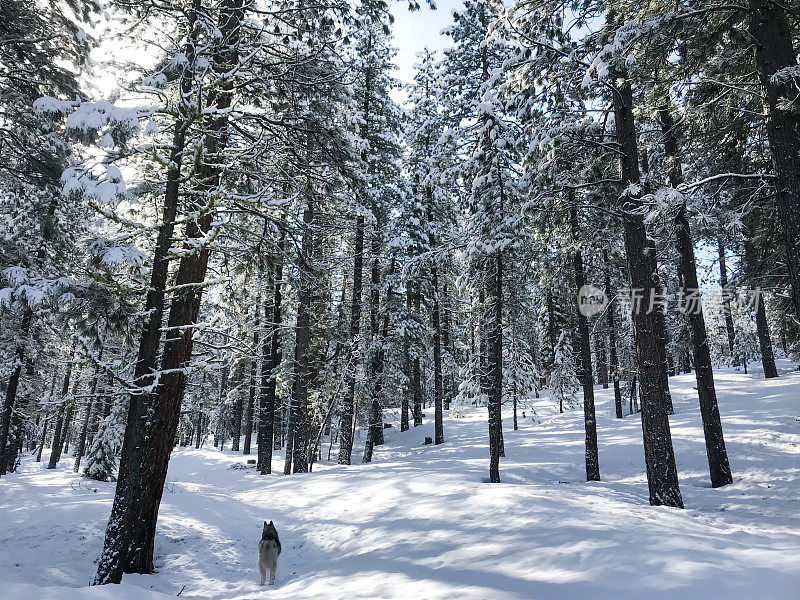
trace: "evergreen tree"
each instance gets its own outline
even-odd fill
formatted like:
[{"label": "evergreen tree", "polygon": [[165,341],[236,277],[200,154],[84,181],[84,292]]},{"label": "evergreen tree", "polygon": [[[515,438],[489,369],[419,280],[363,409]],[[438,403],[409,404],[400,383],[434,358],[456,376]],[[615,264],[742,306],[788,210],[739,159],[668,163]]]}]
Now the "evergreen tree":
[{"label": "evergreen tree", "polygon": [[576,394],[580,386],[577,376],[577,371],[575,358],[571,343],[567,332],[561,331],[556,345],[554,359],[549,381],[549,397],[562,413],[566,409],[572,409],[578,406]]}]

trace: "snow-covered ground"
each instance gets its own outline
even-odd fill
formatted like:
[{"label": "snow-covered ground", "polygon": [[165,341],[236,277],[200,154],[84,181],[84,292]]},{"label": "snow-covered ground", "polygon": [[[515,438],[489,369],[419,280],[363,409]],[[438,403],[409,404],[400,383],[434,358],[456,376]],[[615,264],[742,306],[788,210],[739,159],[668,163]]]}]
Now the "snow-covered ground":
[{"label": "snow-covered ground", "polygon": [[[716,491],[710,487],[693,374],[670,378],[676,413],[670,420],[686,510],[648,506],[639,415],[613,419],[613,394],[597,388],[601,483],[584,483],[582,411],[556,415],[546,400],[536,401],[540,424],[521,418],[520,431],[512,431],[509,408],[504,423],[506,458],[501,461],[502,484],[487,484],[488,454],[485,409],[470,409],[463,419],[446,419],[444,446],[423,446],[424,436],[432,436],[431,409],[424,426],[402,434],[391,429],[373,464],[344,467],[319,463],[312,474],[259,476],[251,469],[242,469],[247,457],[210,448],[174,451],[160,514],[155,576],[126,576],[123,585],[86,588],[94,572],[113,493],[113,485],[87,481],[73,474],[66,459],[55,472],[26,458],[20,473],[0,479],[0,597],[4,600],[150,599],[173,597],[233,599],[272,598],[552,599],[800,599],[800,421],[800,372],[788,372],[797,365],[783,361],[779,380],[764,381],[760,375],[717,370],[716,381],[734,483]],[[257,585],[256,548],[264,519],[276,522],[283,546],[275,588]]]}]

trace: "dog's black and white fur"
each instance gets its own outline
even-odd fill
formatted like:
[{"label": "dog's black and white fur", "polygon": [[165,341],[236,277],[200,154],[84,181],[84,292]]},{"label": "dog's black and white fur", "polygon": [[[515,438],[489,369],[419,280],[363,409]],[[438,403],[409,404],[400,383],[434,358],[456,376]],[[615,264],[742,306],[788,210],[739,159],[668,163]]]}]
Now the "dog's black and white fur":
[{"label": "dog's black and white fur", "polygon": [[269,568],[270,576],[270,585],[274,584],[278,557],[281,551],[281,545],[279,540],[278,533],[272,521],[268,523],[265,520],[262,533],[262,538],[258,546],[258,566],[261,578],[260,583],[262,586],[265,582],[266,572]]}]

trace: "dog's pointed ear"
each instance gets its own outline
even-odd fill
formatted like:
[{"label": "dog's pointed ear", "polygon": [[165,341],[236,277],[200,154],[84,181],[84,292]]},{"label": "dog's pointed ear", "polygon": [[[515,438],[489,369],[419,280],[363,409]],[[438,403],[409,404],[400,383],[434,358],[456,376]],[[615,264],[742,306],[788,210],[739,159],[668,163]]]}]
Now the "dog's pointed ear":
[{"label": "dog's pointed ear", "polygon": [[264,527],[268,527],[266,526],[268,525],[266,521],[264,521]]},{"label": "dog's pointed ear", "polygon": [[271,520],[269,523],[269,525],[273,525],[273,521]]}]

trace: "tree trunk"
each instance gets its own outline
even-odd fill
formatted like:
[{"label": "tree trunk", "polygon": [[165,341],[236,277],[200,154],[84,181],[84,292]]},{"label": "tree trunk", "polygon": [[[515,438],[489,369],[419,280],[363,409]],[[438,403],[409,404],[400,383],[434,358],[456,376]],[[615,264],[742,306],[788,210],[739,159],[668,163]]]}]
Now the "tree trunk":
[{"label": "tree trunk", "polygon": [[233,427],[232,436],[232,441],[231,450],[237,453],[240,449],[242,430],[243,404],[243,400],[241,396],[241,391],[239,391],[236,396],[233,413],[232,422]]},{"label": "tree trunk", "polygon": [[49,416],[47,413],[45,417],[41,435],[40,437],[39,446],[37,451],[36,462],[41,462],[42,455],[48,429],[49,423]]},{"label": "tree trunk", "polygon": [[251,361],[250,384],[248,402],[245,413],[245,433],[243,454],[248,456],[251,452],[251,445],[257,385],[258,367],[259,331],[260,325],[259,316],[261,301],[261,297],[259,293],[254,309],[255,315],[255,320],[253,326]]},{"label": "tree trunk", "polygon": [[502,257],[499,253],[490,259],[489,279],[486,291],[487,306],[485,310],[486,330],[487,365],[485,379],[485,386],[488,397],[488,413],[490,464],[490,483],[500,483],[499,468],[499,460],[502,453],[502,428],[501,413],[502,391]]},{"label": "tree trunk", "polygon": [[604,332],[602,327],[595,337],[595,351],[597,358],[597,374],[599,383],[602,385],[603,389],[608,389],[609,385],[608,380],[608,367],[606,358],[605,330]]},{"label": "tree trunk", "polygon": [[[583,388],[584,404],[585,446],[585,464],[587,481],[600,481],[599,462],[593,384],[591,357],[590,336],[587,317],[578,308],[577,315],[579,338],[579,352],[581,368],[581,383]],[[579,227],[577,211],[573,205],[570,209],[570,219],[572,239],[575,246],[573,254],[573,266],[576,289],[576,294],[586,284],[583,261],[579,238]],[[574,204],[573,198],[569,203]]]},{"label": "tree trunk", "polygon": [[730,294],[728,288],[728,282],[725,251],[725,246],[721,237],[718,237],[718,257],[720,273],[720,286],[722,289],[722,304],[726,327],[728,344],[728,348],[732,358],[734,365],[738,365],[738,356],[734,355],[735,339],[735,333],[730,304]]},{"label": "tree trunk", "polygon": [[62,451],[63,439],[63,433],[65,421],[65,408],[63,399],[67,397],[74,364],[73,365],[74,349],[70,356],[70,360],[64,377],[61,396],[62,402],[58,409],[58,416],[56,422],[48,467],[48,469],[55,469]]},{"label": "tree trunk", "polygon": [[[12,417],[20,378],[25,359],[24,345],[18,343],[14,355],[14,365],[6,386],[6,396],[0,416],[0,475],[6,474],[7,465],[10,461],[6,454],[13,452],[12,448],[7,448]],[[32,312],[26,308],[21,322],[20,337],[28,338],[32,320]]]},{"label": "tree trunk", "polygon": [[617,77],[618,84],[612,89],[617,141],[620,151],[620,169],[623,205],[623,223],[630,289],[642,292],[641,306],[634,306],[633,314],[634,336],[642,409],[643,440],[651,505],[683,507],[663,390],[664,368],[659,349],[659,324],[650,303],[659,286],[656,257],[653,246],[648,237],[640,197],[641,191],[636,127],[634,123],[632,90],[628,81]]},{"label": "tree trunk", "polygon": [[[557,340],[557,335],[555,319],[555,306],[552,291],[548,289],[546,296],[546,305],[548,317],[547,330],[549,345],[549,370],[552,370]],[[563,406],[560,406],[559,412],[563,414]]]},{"label": "tree trunk", "polygon": [[745,256],[745,269],[748,281],[757,294],[755,308],[755,318],[763,369],[765,378],[773,378],[778,377],[765,309],[765,299],[758,284],[758,264],[755,246],[751,238],[752,232],[748,232],[744,242]]},{"label": "tree trunk", "polygon": [[194,432],[195,449],[199,449],[201,445],[201,436],[203,421],[203,405],[202,400],[198,406],[195,417]]},{"label": "tree trunk", "polygon": [[363,261],[363,250],[365,219],[363,215],[359,214],[356,219],[355,232],[355,245],[353,279],[353,289],[351,301],[350,340],[348,347],[345,377],[345,395],[343,401],[340,436],[340,447],[338,459],[339,464],[350,464],[353,444],[354,411],[356,379],[356,374],[360,358],[359,342],[360,332]]},{"label": "tree trunk", "polygon": [[518,430],[517,406],[518,402],[517,383],[516,379],[513,383],[513,427],[514,431]]},{"label": "tree trunk", "polygon": [[[218,392],[218,403],[221,407],[225,402],[227,397],[227,393],[229,370],[229,363],[226,355],[223,359],[223,366],[220,379],[220,384]],[[224,450],[224,445],[227,435],[224,424],[217,422],[217,430],[215,433],[221,451]]]},{"label": "tree trunk", "polygon": [[[182,255],[176,278],[176,291],[170,308],[168,320],[168,337],[165,342],[161,363],[162,374],[154,392],[153,409],[149,414],[144,439],[138,453],[140,458],[138,472],[141,483],[134,509],[125,514],[122,565],[125,572],[153,573],[153,553],[156,523],[170,456],[176,434],[193,345],[193,326],[199,314],[210,249],[196,243],[207,236],[212,224],[215,192],[220,182],[222,155],[227,146],[227,110],[231,105],[232,83],[226,81],[219,90],[210,94],[208,105],[217,109],[207,117],[209,129],[204,139],[203,161],[199,169],[199,187],[192,196],[191,213],[197,213],[197,217],[186,221],[186,237],[195,242],[186,245],[194,251]],[[220,50],[217,55],[218,67],[225,72],[237,63],[238,26],[242,18],[242,0],[225,0],[220,18]],[[101,583],[111,582],[107,577]]]},{"label": "tree trunk", "polygon": [[[409,382],[408,389],[404,391],[401,403],[401,422],[400,424],[401,432],[409,430],[409,423],[410,397],[414,395],[413,386],[413,363],[410,352],[410,344],[407,337],[404,338],[404,361],[406,374]],[[410,281],[406,283],[406,303],[407,315],[410,316],[412,308],[412,286]]]},{"label": "tree trunk", "polygon": [[[273,278],[272,320],[268,345],[265,341],[262,351],[261,389],[259,429],[258,440],[258,469],[262,475],[271,473],[271,469],[276,408],[276,397],[277,371],[281,358],[280,344],[281,340],[281,318],[283,258],[283,238],[281,238],[274,267]],[[269,304],[264,305],[265,320],[268,320]]]},{"label": "tree trunk", "polygon": [[[713,371],[700,295],[693,244],[684,203],[679,207],[675,217],[676,233],[676,246],[679,257],[679,285],[685,294],[693,294],[689,298],[684,294],[684,302],[690,298],[693,302],[684,304],[693,355],[699,400],[711,480],[713,487],[720,487],[733,482],[726,450],[714,383]],[[665,154],[669,163],[669,177],[671,186],[676,189],[683,181],[678,154],[678,146],[674,123],[668,108],[662,106],[659,110],[659,118],[661,122]],[[724,268],[724,258],[721,252],[721,268]]]},{"label": "tree trunk", "polygon": [[[372,342],[376,342],[382,347],[385,340],[385,334],[380,333],[378,323],[379,319],[380,287],[380,264],[379,260],[380,246],[378,235],[374,232],[371,248],[372,259],[370,291],[370,321]],[[380,402],[380,394],[373,391],[371,407],[370,429],[367,442],[371,442],[375,446],[384,444],[383,421],[383,411]],[[382,377],[383,364],[377,365],[383,362],[384,358],[379,350],[375,360],[371,365],[372,379],[378,386],[378,380]],[[379,422],[380,428],[376,427]],[[380,365],[380,372],[377,371]]]},{"label": "tree trunk", "polygon": [[[379,344],[374,371],[375,383],[373,387],[372,396],[369,431],[364,451],[363,462],[371,462],[374,446],[378,445],[377,440],[383,441],[383,420],[380,399],[383,389],[383,376],[385,365],[385,344],[387,339],[390,317],[389,304],[393,291],[390,286],[387,290],[387,300],[378,340]],[[389,276],[393,275],[395,267],[395,259],[392,258]]]},{"label": "tree trunk", "polygon": [[796,67],[796,54],[792,44],[791,31],[786,6],[774,0],[749,0],[749,21],[750,33],[755,41],[756,66],[763,89],[769,144],[777,176],[777,204],[786,246],[793,301],[796,313],[800,317],[800,116],[796,108],[796,102],[788,109],[781,107],[782,100],[791,100],[796,97],[797,76],[774,77],[779,71]]},{"label": "tree trunk", "polygon": [[[438,268],[436,264],[432,264],[430,269],[431,273],[431,313],[433,333],[434,392],[434,443],[438,445],[444,443],[443,422],[443,383],[442,360],[442,333],[438,275]],[[433,190],[431,186],[426,186],[425,191],[427,206],[427,215],[429,224],[433,221]],[[428,239],[431,248],[436,248],[436,239],[433,232],[429,230]]]},{"label": "tree trunk", "polygon": [[763,369],[765,378],[774,378],[778,376],[766,314],[765,307],[765,298],[760,292],[755,305],[757,333],[758,337]]},{"label": "tree trunk", "polygon": [[[73,470],[75,473],[79,473],[81,461],[86,449],[86,443],[92,409],[95,401],[95,395],[99,380],[99,366],[95,364],[95,370],[92,381],[89,397],[87,402],[79,436],[78,445],[76,452],[76,458]],[[98,361],[102,360],[102,348],[98,356]]]},{"label": "tree trunk", "polygon": [[716,488],[732,483],[732,476],[727,455],[715,389],[712,366],[703,312],[700,302],[699,284],[697,278],[693,244],[684,206],[680,206],[676,216],[677,245],[681,259],[681,285],[684,290],[697,290],[697,306],[685,306],[691,340],[699,400],[712,486]]},{"label": "tree trunk", "polygon": [[440,306],[438,294],[438,269],[434,265],[431,269],[432,305],[433,345],[434,373],[434,443],[438,445],[444,443],[443,424],[443,391],[442,368],[441,341],[441,329]]},{"label": "tree trunk", "polygon": [[[131,394],[112,510],[106,530],[103,549],[93,584],[98,585],[121,582],[133,533],[137,525],[131,516],[137,514],[141,488],[146,482],[139,472],[147,417],[150,404],[147,389],[153,382],[152,374],[156,369],[160,342],[170,254],[179,199],[182,159],[186,144],[186,135],[192,121],[182,116],[176,122],[170,152],[161,223],[155,246],[150,280],[144,310],[148,317],[142,330],[134,373],[134,384],[143,392]],[[194,0],[186,13],[189,36],[184,51],[187,66],[181,76],[181,96],[189,101],[193,86],[197,15],[202,0]]]},{"label": "tree trunk", "polygon": [[[290,417],[291,455],[294,465],[293,472],[308,472],[308,444],[309,440],[308,405],[308,394],[310,375],[310,357],[311,315],[313,296],[313,268],[314,246],[312,226],[315,215],[315,202],[310,180],[308,178],[306,188],[306,206],[303,217],[302,261],[298,294],[298,303],[295,344],[293,393]],[[287,444],[287,463],[290,454]]]},{"label": "tree trunk", "polygon": [[[423,425],[422,414],[423,392],[421,360],[417,352],[413,360],[413,423],[414,427]],[[421,284],[418,283],[414,289],[414,308],[415,314],[421,320]]]},{"label": "tree trunk", "polygon": [[[443,290],[442,297],[445,298],[444,306],[441,306],[442,326],[442,341],[443,347],[451,357],[451,361],[455,359],[455,353],[453,349],[453,341],[450,334],[450,330],[451,310],[448,291],[446,284],[442,286]],[[445,411],[450,410],[450,405],[455,393],[455,384],[452,369],[448,364],[446,369],[443,364],[443,375],[444,390],[443,407]],[[445,370],[448,374],[444,374]]]}]

